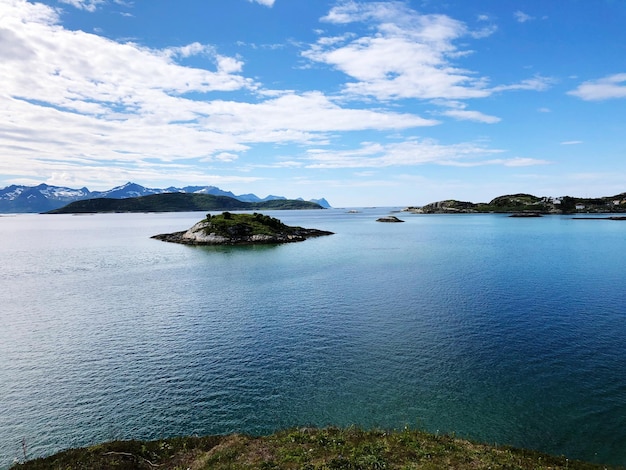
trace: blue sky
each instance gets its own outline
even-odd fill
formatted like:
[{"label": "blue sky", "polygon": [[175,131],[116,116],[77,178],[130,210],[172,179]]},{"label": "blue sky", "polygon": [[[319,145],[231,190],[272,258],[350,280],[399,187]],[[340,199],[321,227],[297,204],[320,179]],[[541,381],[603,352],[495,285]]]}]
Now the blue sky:
[{"label": "blue sky", "polygon": [[626,3],[621,0],[513,1],[491,0],[354,1],[298,0],[47,0],[43,1],[1,0],[0,13],[0,186],[40,183],[103,190],[131,181],[150,187],[212,185],[238,193],[275,194],[296,198],[327,198],[333,206],[397,206],[418,205],[449,198],[482,202],[504,194],[523,192],[544,196],[606,196],[626,192]]}]

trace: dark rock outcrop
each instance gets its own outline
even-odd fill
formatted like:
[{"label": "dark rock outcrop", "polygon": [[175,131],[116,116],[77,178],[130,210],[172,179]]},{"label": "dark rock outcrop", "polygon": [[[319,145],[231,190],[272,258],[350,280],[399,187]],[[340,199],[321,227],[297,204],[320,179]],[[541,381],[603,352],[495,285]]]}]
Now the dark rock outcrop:
[{"label": "dark rock outcrop", "polygon": [[377,222],[392,223],[398,223],[403,222],[405,221],[397,218],[398,217],[392,216],[386,216],[377,219]]}]

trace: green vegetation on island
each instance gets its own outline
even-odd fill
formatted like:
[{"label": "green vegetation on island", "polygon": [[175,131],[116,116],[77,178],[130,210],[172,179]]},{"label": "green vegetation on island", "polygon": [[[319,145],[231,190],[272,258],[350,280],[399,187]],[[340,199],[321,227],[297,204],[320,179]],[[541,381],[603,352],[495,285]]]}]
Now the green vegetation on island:
[{"label": "green vegetation on island", "polygon": [[226,196],[220,196],[205,194],[173,193],[165,193],[122,199],[100,198],[76,201],[60,208],[45,213],[50,214],[93,213],[128,212],[177,212],[210,211],[255,210],[281,210],[304,209],[323,209],[318,203],[300,200],[280,199],[258,202],[245,202]]},{"label": "green vegetation on island", "polygon": [[571,460],[534,451],[502,446],[480,444],[446,435],[436,435],[408,429],[393,431],[327,428],[323,429],[301,428],[279,432],[273,435],[258,437],[237,434],[233,435],[200,437],[178,437],[153,441],[116,441],[80,449],[67,450],[46,458],[37,459],[14,465],[13,470],[73,469],[92,470],[109,468],[124,469],[193,469],[197,470],[256,469],[408,469],[416,470],[423,469],[543,469],[598,470],[612,467]]},{"label": "green vegetation on island", "polygon": [[515,213],[557,214],[594,213],[626,213],[626,192],[613,196],[598,198],[579,198],[567,196],[558,198],[546,197],[539,197],[528,194],[517,194],[500,196],[487,203],[476,203],[454,200],[447,200],[431,203],[421,207],[408,207],[404,210],[410,212],[428,214],[459,213]]},{"label": "green vegetation on island", "polygon": [[192,227],[185,231],[156,235],[151,238],[169,242],[194,245],[229,245],[252,244],[270,244],[296,242],[312,237],[331,235],[332,232],[286,225],[278,219],[258,213],[248,214],[249,213],[235,214],[228,212],[223,212],[222,214],[216,215],[207,214],[206,218],[197,223]]}]

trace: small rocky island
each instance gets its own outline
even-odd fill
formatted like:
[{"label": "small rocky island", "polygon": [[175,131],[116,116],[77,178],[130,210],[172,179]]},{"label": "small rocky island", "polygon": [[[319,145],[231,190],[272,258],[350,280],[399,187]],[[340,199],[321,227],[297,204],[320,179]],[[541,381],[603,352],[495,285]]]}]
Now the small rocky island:
[{"label": "small rocky island", "polygon": [[202,220],[186,231],[156,235],[151,238],[168,242],[192,245],[242,245],[265,244],[278,244],[302,241],[308,238],[330,235],[334,232],[285,225],[278,219],[258,213],[248,214],[235,214],[228,212],[223,212],[222,214],[216,215],[207,214],[206,218]]},{"label": "small rocky island", "polygon": [[377,222],[390,223],[400,223],[405,221],[398,218],[395,216],[385,216],[377,219]]}]

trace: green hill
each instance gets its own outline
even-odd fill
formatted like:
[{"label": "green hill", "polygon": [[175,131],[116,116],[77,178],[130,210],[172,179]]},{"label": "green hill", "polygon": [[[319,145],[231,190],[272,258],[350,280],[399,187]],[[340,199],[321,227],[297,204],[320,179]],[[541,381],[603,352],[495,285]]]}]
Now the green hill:
[{"label": "green hill", "polygon": [[516,194],[499,196],[487,203],[477,203],[454,200],[446,200],[435,202],[419,207],[409,207],[405,210],[411,212],[429,214],[458,213],[525,213],[548,214],[591,213],[621,213],[626,212],[626,192],[617,195],[599,198],[581,198],[566,196],[560,198],[540,197],[529,194]]},{"label": "green hill", "polygon": [[88,213],[119,212],[176,212],[209,211],[256,210],[319,209],[323,209],[320,205],[312,202],[297,200],[273,200],[261,202],[243,202],[231,197],[202,194],[174,193],[165,193],[124,199],[100,198],[76,201],[60,208],[45,213],[49,214]]}]

